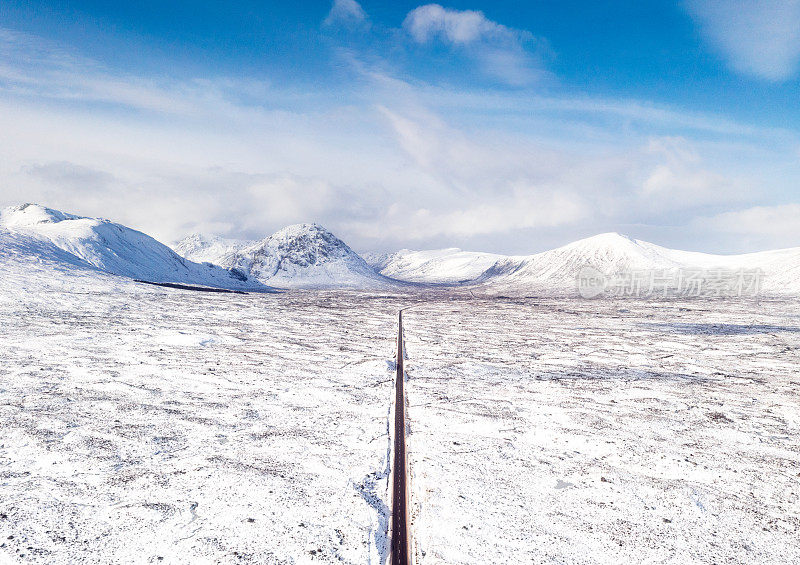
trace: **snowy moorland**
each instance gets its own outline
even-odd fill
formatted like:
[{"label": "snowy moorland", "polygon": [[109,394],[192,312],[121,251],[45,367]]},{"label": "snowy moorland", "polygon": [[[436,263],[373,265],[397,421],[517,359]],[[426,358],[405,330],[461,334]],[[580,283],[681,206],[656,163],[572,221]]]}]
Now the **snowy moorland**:
[{"label": "snowy moorland", "polygon": [[784,300],[595,301],[531,299],[425,303],[404,313],[411,429],[409,445],[415,538],[419,564],[462,563],[800,563],[800,413],[798,403],[800,352],[800,305]]},{"label": "snowy moorland", "polygon": [[[293,226],[261,242],[225,249],[239,255],[230,269],[187,261],[146,235],[107,221],[79,217],[36,206],[5,209],[0,230],[0,423],[0,562],[79,563],[382,563],[385,559],[394,335],[397,309],[407,306],[406,322],[413,540],[418,563],[563,563],[672,562],[791,563],[800,559],[798,367],[800,346],[800,306],[789,298],[629,300],[491,297],[492,285],[459,289],[396,284],[381,290],[307,290],[278,293],[216,294],[150,286],[131,279],[170,280],[264,290],[259,281],[277,256],[286,259],[275,272],[301,286],[314,280],[324,287],[344,281],[384,281],[342,242],[319,226]],[[675,264],[700,259],[617,236],[599,236],[542,255],[569,270],[590,256],[628,268],[652,267],[671,253]],[[395,255],[393,264],[430,275],[438,264],[458,273],[487,258],[453,252]],[[496,276],[519,277],[527,294],[536,291],[529,281],[567,279],[530,258]],[[783,258],[790,278],[792,250],[759,254],[763,266]]]},{"label": "snowy moorland", "polygon": [[[396,303],[379,298],[351,300],[317,294],[215,294],[154,287],[88,271],[53,273],[40,264],[10,272],[7,263],[0,284],[0,351],[0,561],[52,563],[298,563],[311,562],[377,563],[384,548],[386,513],[380,494],[386,491],[387,427]],[[34,270],[36,283],[23,284]]]},{"label": "snowy moorland", "polygon": [[50,563],[382,563],[386,556],[387,484],[392,362],[397,308],[416,304],[406,315],[413,536],[419,563],[565,563],[672,562],[788,563],[800,560],[798,486],[800,426],[796,399],[800,308],[790,301],[675,300],[662,302],[553,299],[474,299],[470,293],[380,294],[369,292],[292,291],[279,294],[213,294],[148,286],[42,256],[36,262],[5,258],[0,286],[0,423],[0,561]]}]

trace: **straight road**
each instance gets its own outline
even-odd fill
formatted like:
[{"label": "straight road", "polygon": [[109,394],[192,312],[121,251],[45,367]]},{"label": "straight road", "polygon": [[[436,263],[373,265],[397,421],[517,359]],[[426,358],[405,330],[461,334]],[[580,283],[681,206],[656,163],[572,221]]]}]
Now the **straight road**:
[{"label": "straight road", "polygon": [[393,481],[392,504],[391,551],[390,561],[391,565],[410,565],[410,538],[408,534],[408,486],[407,482],[406,429],[404,378],[402,311],[400,310],[398,320],[398,331],[396,361],[395,406]]}]

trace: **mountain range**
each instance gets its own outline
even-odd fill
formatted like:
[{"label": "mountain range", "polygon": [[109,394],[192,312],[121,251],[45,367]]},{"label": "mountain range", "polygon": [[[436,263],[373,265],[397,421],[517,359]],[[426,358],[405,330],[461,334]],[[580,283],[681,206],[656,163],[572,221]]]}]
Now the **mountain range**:
[{"label": "mountain range", "polygon": [[141,232],[107,220],[77,216],[30,203],[4,209],[0,213],[0,263],[7,264],[24,259],[48,262],[62,269],[84,269],[155,283],[176,283],[226,289],[257,291],[320,288],[386,289],[431,286],[450,286],[475,288],[487,293],[577,294],[576,280],[589,268],[608,283],[618,274],[644,272],[677,278],[687,271],[708,273],[741,271],[758,272],[761,290],[769,294],[800,294],[800,247],[738,255],[720,255],[674,250],[611,232],[573,242],[559,248],[527,256],[511,256],[465,251],[455,248],[422,251],[404,250],[387,254],[365,254],[363,258],[332,233],[316,223],[291,225],[261,240],[245,241],[193,234],[176,243],[172,249]]},{"label": "mountain range", "polygon": [[[473,283],[489,285],[495,291],[514,291],[574,293],[579,275],[587,267],[597,273],[603,274],[610,284],[621,277],[631,284],[638,275],[638,284],[648,284],[648,275],[668,281],[673,289],[680,278],[698,277],[695,283],[705,285],[708,293],[714,294],[714,284],[722,282],[736,284],[731,279],[740,276],[745,279],[744,284],[753,283],[756,277],[761,291],[770,294],[800,294],[800,248],[795,248],[736,255],[719,255],[670,249],[615,233],[604,233],[568,244],[558,248],[529,256],[507,257],[498,261],[476,279]],[[751,293],[745,289],[742,294]]]},{"label": "mountain range", "polygon": [[0,212],[0,262],[7,264],[15,260],[34,260],[47,263],[58,269],[69,268],[107,273],[133,279],[157,283],[174,283],[214,288],[255,291],[268,290],[265,285],[248,279],[240,273],[208,263],[201,264],[185,259],[170,248],[145,234],[108,220],[78,216],[34,204],[7,207]]}]

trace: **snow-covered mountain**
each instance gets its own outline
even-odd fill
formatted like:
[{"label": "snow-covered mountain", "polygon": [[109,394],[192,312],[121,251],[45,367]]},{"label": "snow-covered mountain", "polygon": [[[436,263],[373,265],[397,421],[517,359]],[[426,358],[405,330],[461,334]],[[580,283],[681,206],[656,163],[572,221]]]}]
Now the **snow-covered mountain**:
[{"label": "snow-covered mountain", "polygon": [[208,236],[198,233],[187,236],[172,246],[173,250],[183,257],[192,261],[201,263],[206,262],[216,263],[216,261],[225,256],[239,251],[247,247],[254,245],[258,241],[233,239],[228,239],[217,236]]},{"label": "snow-covered mountain", "polygon": [[574,242],[555,249],[528,256],[509,256],[497,262],[481,276],[481,280],[510,285],[516,283],[524,284],[531,283],[560,286],[566,283],[574,286],[577,275],[583,267],[590,266],[603,273],[615,273],[627,271],[647,269],[670,269],[680,267],[680,263],[666,257],[660,250],[666,250],[649,243],[633,239],[617,233],[605,233]]},{"label": "snow-covered mountain", "polygon": [[664,256],[689,268],[701,268],[711,271],[715,269],[740,270],[750,270],[759,269],[763,274],[761,289],[768,294],[787,294],[800,295],[800,247],[732,255],[720,255],[681,251],[664,248],[660,248]]},{"label": "snow-covered mountain", "polygon": [[716,255],[670,249],[615,233],[605,233],[568,244],[559,248],[528,256],[504,258],[485,271],[475,282],[497,290],[572,293],[577,293],[576,281],[583,268],[589,267],[605,275],[650,271],[674,278],[681,272],[705,271],[702,275],[706,284],[714,277],[716,270],[734,271],[739,270],[761,270],[761,289],[767,293],[800,294],[800,248],[736,255]]},{"label": "snow-covered mountain", "polygon": [[266,289],[260,282],[247,280],[243,275],[209,264],[199,264],[187,260],[146,234],[107,220],[77,216],[34,204],[7,207],[0,212],[0,262],[27,260],[33,257],[53,264],[82,269],[91,269],[125,277],[152,282],[165,282],[233,289]]},{"label": "snow-covered mountain", "polygon": [[728,273],[721,276],[730,277],[733,271],[759,272],[761,291],[771,294],[800,294],[800,248],[736,255],[716,255],[670,249],[615,233],[605,233],[574,242],[555,249],[527,256],[510,256],[465,252],[455,249],[420,251],[403,250],[392,254],[366,254],[367,261],[380,273],[398,279],[418,283],[478,286],[491,293],[531,293],[570,295],[578,293],[577,278],[587,267],[613,281],[615,276],[638,273],[640,277],[649,272],[677,281],[678,277],[694,275],[702,278],[707,290],[720,269]]},{"label": "snow-covered mountain", "polygon": [[328,230],[317,224],[297,224],[282,229],[267,238],[250,244],[194,235],[176,244],[175,249],[188,250],[192,258],[201,259],[229,269],[235,269],[262,283],[281,288],[335,288],[339,287],[362,288],[386,287],[401,284],[378,273],[347,245]]},{"label": "snow-covered mountain", "polygon": [[461,251],[458,247],[438,250],[418,251],[404,249],[394,253],[386,254],[365,254],[364,258],[375,270],[386,276],[405,281],[424,283],[450,284],[467,282],[477,278],[498,261],[505,258],[501,255],[486,253]]}]

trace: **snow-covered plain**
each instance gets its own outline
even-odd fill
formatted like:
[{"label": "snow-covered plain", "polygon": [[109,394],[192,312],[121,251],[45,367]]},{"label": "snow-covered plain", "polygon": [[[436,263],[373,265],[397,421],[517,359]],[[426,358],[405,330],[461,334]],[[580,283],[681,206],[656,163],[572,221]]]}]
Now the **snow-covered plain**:
[{"label": "snow-covered plain", "polygon": [[415,545],[419,563],[565,563],[674,562],[790,563],[800,561],[800,418],[797,399],[800,334],[800,306],[787,300],[583,301],[564,299],[480,300],[465,292],[407,293],[295,291],[278,294],[211,294],[154,287],[45,259],[4,263],[0,284],[0,561],[57,563],[381,563],[385,553],[388,423],[397,308],[418,304],[404,315],[409,375],[410,456]]},{"label": "snow-covered plain", "polygon": [[564,299],[427,302],[404,313],[411,426],[409,446],[415,537],[419,563],[799,563],[800,555],[800,304],[786,300],[585,301]]},{"label": "snow-covered plain", "polygon": [[[387,510],[382,506],[388,445],[387,427],[396,303],[378,298],[356,300],[320,294],[214,294],[157,288],[87,271],[52,274],[38,265],[11,272],[6,263],[0,282],[0,558],[44,563],[379,563]],[[39,284],[22,284],[34,271]]]}]

